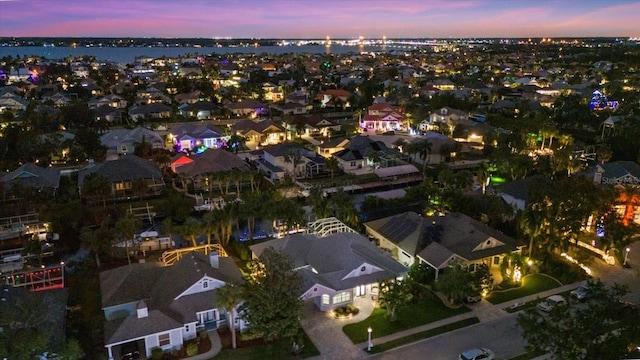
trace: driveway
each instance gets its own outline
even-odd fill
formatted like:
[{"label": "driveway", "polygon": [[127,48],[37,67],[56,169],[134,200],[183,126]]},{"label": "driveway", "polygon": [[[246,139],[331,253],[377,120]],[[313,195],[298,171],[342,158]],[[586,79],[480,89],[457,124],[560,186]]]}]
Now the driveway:
[{"label": "driveway", "polygon": [[354,299],[354,305],[360,309],[359,314],[349,319],[335,319],[330,312],[322,312],[315,306],[311,300],[305,301],[303,307],[303,315],[302,326],[322,355],[312,359],[362,359],[368,355],[363,348],[355,346],[347,336],[342,332],[342,327],[347,324],[361,321],[367,318],[372,312],[374,308],[374,303],[370,298],[364,297],[359,297]]}]

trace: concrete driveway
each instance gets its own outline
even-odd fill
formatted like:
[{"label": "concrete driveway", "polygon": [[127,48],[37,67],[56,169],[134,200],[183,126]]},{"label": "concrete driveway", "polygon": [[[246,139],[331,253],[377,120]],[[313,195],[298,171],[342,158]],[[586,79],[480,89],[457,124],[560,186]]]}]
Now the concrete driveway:
[{"label": "concrete driveway", "polygon": [[303,312],[302,326],[322,355],[312,359],[362,359],[368,355],[363,348],[354,345],[348,337],[343,333],[342,328],[344,325],[364,320],[371,314],[374,308],[374,303],[369,297],[359,297],[354,299],[354,305],[360,309],[358,315],[348,319],[337,319],[332,316],[330,312],[322,312],[315,306],[311,300],[304,301]]}]

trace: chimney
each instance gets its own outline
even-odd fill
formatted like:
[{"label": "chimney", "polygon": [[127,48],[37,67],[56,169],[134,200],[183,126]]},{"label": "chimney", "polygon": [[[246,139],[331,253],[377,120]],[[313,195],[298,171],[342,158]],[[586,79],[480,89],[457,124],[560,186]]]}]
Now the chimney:
[{"label": "chimney", "polygon": [[596,168],[596,170],[594,174],[594,180],[593,178],[594,183],[601,184],[602,182],[602,174],[604,173],[604,169],[599,165],[597,165]]},{"label": "chimney", "polygon": [[212,268],[217,269],[219,269],[219,256],[217,252],[216,251],[212,251],[209,255],[210,264]]},{"label": "chimney", "polygon": [[148,317],[148,310],[147,306],[145,302],[141,300],[141,301],[138,302],[137,307],[137,318],[144,318]]}]

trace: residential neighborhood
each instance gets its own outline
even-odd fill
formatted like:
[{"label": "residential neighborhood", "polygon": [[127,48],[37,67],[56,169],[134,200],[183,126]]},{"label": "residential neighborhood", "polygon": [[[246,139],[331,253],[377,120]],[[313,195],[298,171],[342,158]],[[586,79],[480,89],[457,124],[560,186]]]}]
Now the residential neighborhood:
[{"label": "residential neighborhood", "polygon": [[[260,53],[257,43],[243,52],[154,57],[137,55],[134,63],[122,64],[87,54],[60,58],[1,56],[0,79],[0,271],[7,308],[0,308],[0,357],[11,359],[183,359],[274,358],[353,359],[423,353],[436,335],[456,337],[465,332],[485,333],[484,324],[509,327],[517,339],[510,344],[495,337],[487,341],[499,359],[573,358],[532,324],[542,322],[559,332],[580,326],[589,340],[573,340],[589,355],[613,350],[616,359],[638,356],[640,312],[640,241],[640,49],[636,43],[603,38],[577,40],[438,40],[408,49],[390,46],[382,51]],[[539,304],[552,295],[566,298],[566,306],[546,307]],[[583,312],[612,327],[602,330],[577,315]],[[589,298],[569,300],[573,289],[583,286]]]}]

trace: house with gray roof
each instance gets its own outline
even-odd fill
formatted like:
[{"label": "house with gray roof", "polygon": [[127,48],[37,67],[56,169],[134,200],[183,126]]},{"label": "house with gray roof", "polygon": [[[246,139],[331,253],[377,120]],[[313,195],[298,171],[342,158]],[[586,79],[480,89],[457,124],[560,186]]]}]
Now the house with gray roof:
[{"label": "house with gray roof", "polygon": [[436,271],[436,279],[439,272],[452,264],[462,264],[474,272],[478,265],[485,264],[491,269],[498,268],[507,253],[521,251],[522,245],[508,236],[472,218],[460,213],[435,214],[431,216],[424,216],[414,212],[407,212],[364,223],[368,235],[379,241],[380,247],[389,251],[398,261],[406,266],[410,266],[415,262],[425,263]]},{"label": "house with gray roof", "polygon": [[3,192],[3,198],[7,198],[13,190],[17,187],[36,190],[36,191],[55,196],[59,187],[60,179],[60,169],[49,167],[44,168],[31,163],[27,163],[12,171],[0,176],[0,188]]},{"label": "house with gray roof", "polygon": [[135,146],[144,142],[149,143],[152,149],[163,149],[165,143],[163,138],[156,132],[144,127],[139,126],[133,129],[119,128],[121,129],[114,129],[100,136],[100,143],[107,149],[107,160],[114,160],[122,156],[129,154],[133,154],[135,150]]},{"label": "house with gray roof", "polygon": [[193,151],[202,147],[210,149],[220,148],[226,146],[229,136],[225,135],[223,130],[219,127],[211,122],[200,122],[196,123],[181,123],[169,128],[169,133],[174,144],[176,151]]},{"label": "house with gray roof", "polygon": [[[105,318],[104,328],[105,344],[109,360],[120,359],[122,348],[135,342],[148,359],[154,348],[159,348],[166,352],[181,348],[186,340],[195,338],[201,329],[214,329],[228,321],[226,310],[217,305],[216,290],[228,283],[237,284],[242,283],[242,275],[232,259],[227,257],[220,257],[215,252],[208,255],[196,252],[189,252],[172,266],[161,266],[157,263],[138,263],[100,272],[100,283],[102,306]],[[239,316],[235,326],[241,328],[245,325]]]},{"label": "house with gray roof", "polygon": [[[288,142],[264,147],[260,157],[257,161],[259,170],[264,171],[271,180],[284,180],[284,175],[286,174],[292,177],[299,178],[307,178],[324,171],[324,167],[325,159],[314,151],[308,149],[304,146],[298,143],[292,142]],[[296,164],[293,163],[297,157]]]},{"label": "house with gray roof", "polygon": [[217,186],[216,183],[209,175],[238,171],[241,172],[247,172],[251,169],[247,162],[243,160],[234,153],[221,149],[208,149],[201,153],[188,155],[180,153],[171,159],[171,167],[174,172],[192,180],[195,189],[205,189]]},{"label": "house with gray roof", "polygon": [[[111,190],[112,198],[117,199],[126,198],[130,196],[158,195],[163,191],[165,184],[161,171],[155,166],[153,162],[139,157],[133,154],[129,154],[116,160],[102,163],[91,163],[79,170],[78,177],[78,189],[81,195],[85,179],[91,174],[95,173],[105,177],[111,184]],[[138,181],[144,181],[147,185],[147,189],[145,194],[134,194],[135,190],[133,184]]]},{"label": "house with gray roof", "polygon": [[378,281],[402,278],[406,277],[407,269],[360,234],[348,232],[341,232],[322,237],[311,234],[298,234],[290,235],[282,239],[273,240],[250,246],[254,258],[258,258],[266,248],[271,247],[288,255],[293,259],[296,271],[300,273],[303,279],[304,290],[300,297],[305,300],[312,299],[314,303],[320,310],[325,311],[351,303],[355,297],[372,295],[378,296]]},{"label": "house with gray roof", "polygon": [[631,185],[640,186],[640,165],[632,161],[614,161],[616,162],[611,162],[600,164],[586,171],[588,177],[592,179],[596,183],[606,185]]}]

